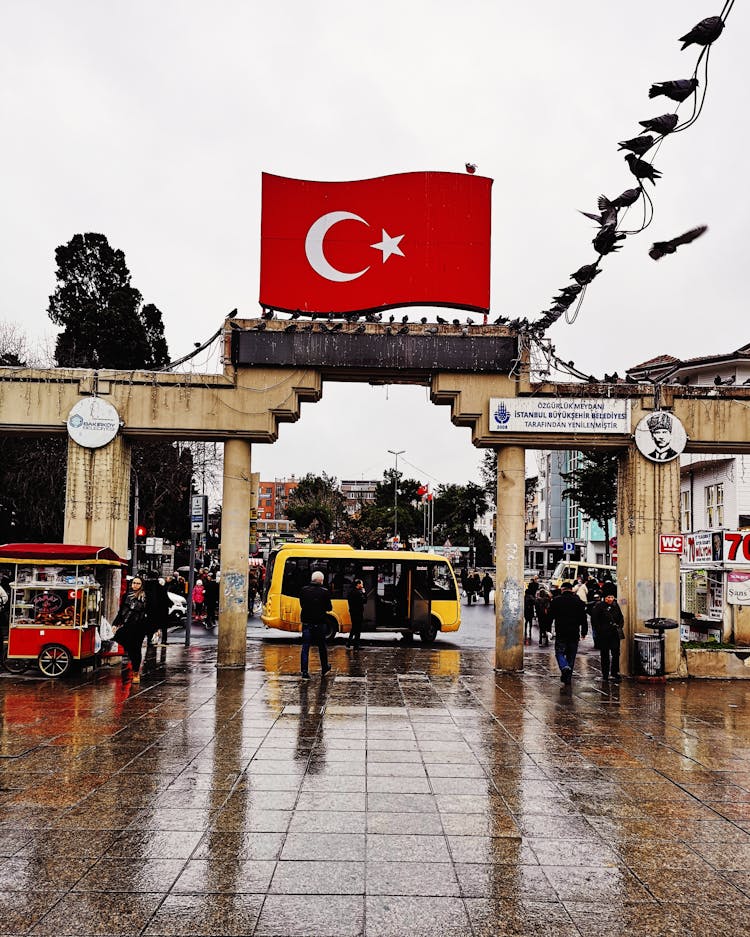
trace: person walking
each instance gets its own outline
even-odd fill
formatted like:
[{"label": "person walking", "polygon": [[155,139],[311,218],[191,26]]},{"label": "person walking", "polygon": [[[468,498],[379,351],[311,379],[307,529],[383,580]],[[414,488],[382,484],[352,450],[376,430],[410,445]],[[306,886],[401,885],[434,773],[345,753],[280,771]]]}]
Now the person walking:
[{"label": "person walking", "polygon": [[146,596],[141,576],[135,576],[131,581],[129,589],[124,595],[118,612],[113,623],[115,630],[115,639],[124,649],[130,664],[123,663],[123,676],[126,677],[132,668],[132,683],[136,684],[140,682],[140,671],[142,660],[142,645],[148,631]]},{"label": "person walking", "polygon": [[165,579],[152,576],[144,582],[144,590],[146,595],[147,625],[149,640],[154,644],[154,636],[161,631],[161,645],[166,646],[167,642],[168,616],[170,604]]},{"label": "person walking", "polygon": [[536,615],[539,629],[539,645],[545,647],[549,647],[549,634],[552,628],[551,597],[548,591],[543,588],[539,588],[536,595],[535,604]]},{"label": "person walking", "polygon": [[217,622],[217,614],[219,602],[219,584],[217,583],[213,574],[209,572],[205,577],[204,588],[204,597],[206,620],[205,624],[206,628],[211,628],[215,626]]},{"label": "person walking", "polygon": [[561,584],[560,594],[551,601],[551,613],[555,629],[555,656],[561,672],[561,682],[566,685],[571,685],[574,665],[580,638],[587,636],[588,624],[585,605],[572,591],[572,582],[566,581]]},{"label": "person walking", "polygon": [[347,640],[346,647],[358,650],[360,646],[364,608],[366,601],[366,595],[362,579],[356,579],[347,596],[349,610],[351,623],[351,629]]},{"label": "person walking", "polygon": [[494,586],[493,581],[488,572],[485,573],[481,581],[482,592],[484,599],[484,605],[490,605],[490,595]]},{"label": "person walking", "polygon": [[620,648],[620,643],[624,637],[624,620],[622,612],[613,594],[607,594],[597,603],[592,611],[592,629],[596,629],[599,647],[603,682],[620,682],[619,666]]},{"label": "person walking", "polygon": [[525,625],[524,644],[530,644],[532,640],[532,629],[535,612],[535,603],[536,589],[533,593],[527,586],[524,596],[524,619]]},{"label": "person walking", "polygon": [[302,630],[301,675],[303,679],[309,679],[308,665],[310,646],[314,643],[318,649],[321,666],[321,672],[324,677],[331,669],[328,659],[325,638],[325,627],[326,613],[332,609],[332,605],[329,592],[324,585],[324,575],[320,570],[313,572],[310,583],[302,588],[300,596]]},{"label": "person walking", "polygon": [[203,619],[205,615],[205,589],[202,579],[198,578],[193,587],[192,597],[194,618],[197,620],[199,619]]}]

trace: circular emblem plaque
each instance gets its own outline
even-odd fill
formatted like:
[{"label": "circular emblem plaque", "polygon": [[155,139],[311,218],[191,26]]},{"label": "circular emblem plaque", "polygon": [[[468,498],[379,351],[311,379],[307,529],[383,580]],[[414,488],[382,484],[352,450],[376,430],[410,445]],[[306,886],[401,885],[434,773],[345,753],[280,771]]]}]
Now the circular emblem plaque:
[{"label": "circular emblem plaque", "polygon": [[113,440],[120,428],[120,422],[119,415],[114,407],[109,403],[97,397],[89,397],[81,400],[72,408],[67,420],[67,429],[70,437],[80,446],[88,448],[101,448]]},{"label": "circular emblem plaque", "polygon": [[641,419],[636,427],[634,436],[636,445],[641,454],[653,462],[669,462],[677,458],[685,449],[687,438],[685,430],[679,419],[666,411],[655,411]]}]

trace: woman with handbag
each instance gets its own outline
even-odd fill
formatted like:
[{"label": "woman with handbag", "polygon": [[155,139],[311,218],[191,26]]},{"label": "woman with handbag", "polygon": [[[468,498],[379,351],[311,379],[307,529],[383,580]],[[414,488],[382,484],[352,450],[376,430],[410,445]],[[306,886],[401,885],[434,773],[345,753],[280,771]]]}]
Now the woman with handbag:
[{"label": "woman with handbag", "polygon": [[[132,683],[140,683],[140,671],[142,660],[142,645],[148,631],[146,600],[146,595],[141,577],[136,576],[131,580],[130,587],[124,596],[113,625],[115,629],[115,640],[124,648],[132,668]],[[129,667],[123,663],[123,676],[127,675]]]}]

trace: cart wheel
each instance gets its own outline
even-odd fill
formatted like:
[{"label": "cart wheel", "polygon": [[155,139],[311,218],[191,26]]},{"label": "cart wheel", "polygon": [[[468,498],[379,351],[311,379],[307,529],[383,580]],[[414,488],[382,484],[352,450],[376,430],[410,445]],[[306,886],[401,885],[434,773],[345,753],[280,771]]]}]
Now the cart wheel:
[{"label": "cart wheel", "polygon": [[55,644],[45,646],[40,653],[38,657],[38,667],[45,676],[54,677],[59,677],[63,675],[67,672],[71,665],[72,657],[68,649],[60,645]]},{"label": "cart wheel", "polygon": [[2,663],[3,667],[10,673],[19,674],[24,673],[31,665],[31,660],[27,659],[9,659],[3,655]]}]

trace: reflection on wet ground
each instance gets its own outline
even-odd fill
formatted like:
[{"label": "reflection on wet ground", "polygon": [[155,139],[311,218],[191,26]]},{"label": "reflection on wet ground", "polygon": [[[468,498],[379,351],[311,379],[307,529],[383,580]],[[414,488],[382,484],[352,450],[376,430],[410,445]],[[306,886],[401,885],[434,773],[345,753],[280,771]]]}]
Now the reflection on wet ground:
[{"label": "reflection on wet ground", "polygon": [[5,674],[0,680],[0,933],[14,935],[234,935],[342,937],[346,935],[592,935],[741,934],[750,931],[750,688],[738,683],[623,684],[602,690],[593,653],[582,654],[572,688],[561,688],[550,653],[531,649],[523,676],[494,675],[491,649],[379,643],[354,654],[337,645],[330,679],[298,680],[299,646],[291,640],[250,640],[246,671],[215,671],[215,647],[174,645],[151,656],[140,687],[107,670],[59,681]]}]

